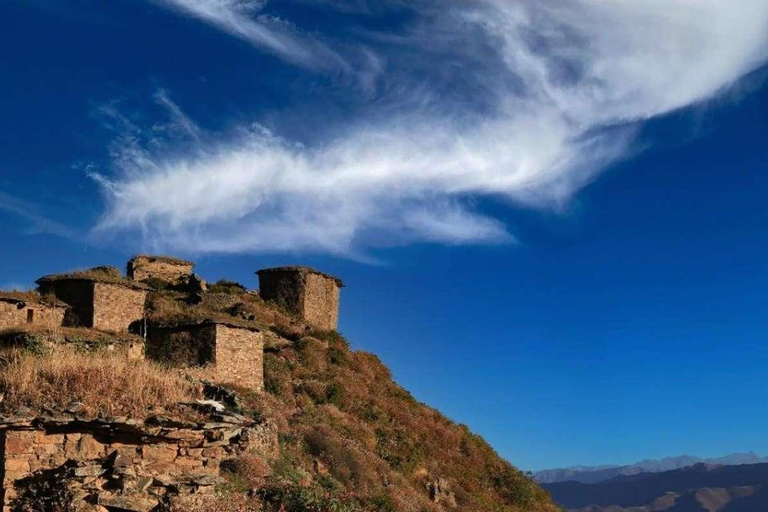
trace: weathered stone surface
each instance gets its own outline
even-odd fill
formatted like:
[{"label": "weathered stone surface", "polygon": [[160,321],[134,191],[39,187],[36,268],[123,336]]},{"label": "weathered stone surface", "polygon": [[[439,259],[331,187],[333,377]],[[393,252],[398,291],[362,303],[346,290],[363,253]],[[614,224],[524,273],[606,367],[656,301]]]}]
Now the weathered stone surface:
[{"label": "weathered stone surface", "polygon": [[75,468],[73,471],[74,476],[78,477],[99,476],[105,473],[105,469],[100,465],[88,465],[81,467]]},{"label": "weathered stone surface", "polygon": [[48,327],[60,327],[63,322],[66,311],[66,307],[47,304],[39,302],[35,302],[12,299],[4,299],[0,294],[0,329],[29,325]]},{"label": "weathered stone surface", "polygon": [[54,279],[44,278],[38,281],[42,292],[52,294],[70,306],[62,324],[73,327],[86,327],[115,332],[127,332],[132,324],[140,322],[144,316],[144,309],[147,291],[127,281],[104,282],[90,279],[68,278]]},{"label": "weathered stone surface", "polygon": [[343,285],[340,279],[307,267],[279,267],[257,271],[260,282],[260,295],[265,300],[272,301],[286,308],[292,313],[297,315],[320,330],[335,330],[338,325],[340,290]]},{"label": "weathered stone surface", "polygon": [[148,424],[126,419],[116,420],[80,420],[73,416],[60,415],[23,422],[0,423],[0,453],[4,453],[3,472],[4,508],[17,496],[28,492],[24,482],[54,472],[78,500],[96,502],[107,511],[140,511],[153,509],[160,501],[180,493],[211,493],[214,485],[221,482],[219,471],[222,461],[246,452],[258,451],[260,457],[267,459],[278,454],[276,430],[272,424],[255,425],[251,419],[229,412],[218,415],[238,424],[215,421],[201,424],[175,421],[169,418]]},{"label": "weathered stone surface", "polygon": [[263,390],[264,375],[263,370],[263,333],[253,329],[211,321],[198,324],[167,326],[149,326],[146,349],[147,357],[181,367],[208,366],[214,368],[215,380],[228,383],[235,383],[258,391]]},{"label": "weathered stone surface", "polygon": [[128,277],[136,281],[142,281],[153,278],[167,282],[171,284],[179,284],[183,279],[191,276],[194,265],[192,262],[166,257],[141,255],[133,258],[128,262],[127,271]]},{"label": "weathered stone surface", "polygon": [[122,495],[124,496],[105,494],[99,495],[98,504],[108,509],[113,509],[117,511],[136,512],[150,512],[159,505],[158,501],[154,499],[138,496]]},{"label": "weathered stone surface", "polygon": [[427,487],[430,497],[433,502],[437,503],[449,508],[456,508],[457,504],[454,493],[450,489],[448,482],[443,478],[436,478],[436,479],[427,483]]}]

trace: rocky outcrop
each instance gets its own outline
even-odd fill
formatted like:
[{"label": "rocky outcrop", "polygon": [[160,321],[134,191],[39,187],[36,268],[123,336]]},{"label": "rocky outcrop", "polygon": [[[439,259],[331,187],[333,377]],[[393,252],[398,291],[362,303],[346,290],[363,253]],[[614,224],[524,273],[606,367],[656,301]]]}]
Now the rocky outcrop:
[{"label": "rocky outcrop", "polygon": [[427,490],[431,499],[434,503],[442,505],[448,508],[456,508],[457,506],[455,495],[450,489],[448,481],[443,478],[437,478],[427,483]]},{"label": "rocky outcrop", "polygon": [[[83,419],[73,415],[60,414],[34,418],[0,418],[0,443],[3,455],[2,476],[2,495],[3,511],[38,510],[32,505],[43,500],[66,500],[75,507],[89,505],[95,510],[148,512],[171,500],[176,496],[212,492],[215,485],[221,482],[220,471],[222,465],[245,453],[255,454],[268,460],[276,457],[278,452],[277,429],[270,423],[259,424],[242,415],[224,411],[211,414],[206,422],[186,422],[158,416],[142,421],[120,418]],[[200,402],[199,407],[210,407],[209,402]],[[218,403],[216,409],[224,409]]]}]

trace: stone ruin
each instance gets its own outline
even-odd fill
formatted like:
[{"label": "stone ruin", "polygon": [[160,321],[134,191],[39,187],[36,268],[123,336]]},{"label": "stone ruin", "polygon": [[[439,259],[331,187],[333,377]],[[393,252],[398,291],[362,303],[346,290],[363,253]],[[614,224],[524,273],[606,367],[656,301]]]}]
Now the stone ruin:
[{"label": "stone ruin", "polygon": [[278,304],[320,330],[329,331],[337,329],[338,325],[340,294],[340,290],[344,285],[340,279],[308,267],[296,266],[288,266],[259,270],[258,273],[260,284],[260,294],[263,299]]},{"label": "stone ruin", "polygon": [[52,297],[39,297],[32,294],[10,293],[0,292],[0,329],[4,329],[27,325],[46,327],[57,327],[62,325],[68,305]]},{"label": "stone ruin", "polygon": [[[278,456],[277,429],[272,423],[261,424],[224,408],[220,402],[200,401],[194,407],[213,407],[208,421],[193,423],[156,417],[143,421],[126,418],[81,419],[76,412],[50,411],[41,417],[26,417],[22,411],[15,417],[0,417],[0,500],[4,512],[9,512],[36,499],[34,492],[48,485],[71,495],[77,503],[90,504],[95,510],[149,512],[176,495],[211,492],[220,481],[219,470],[222,464],[243,453],[254,453],[267,460]],[[117,335],[137,331],[145,336],[135,355],[179,366],[211,366],[215,381],[237,383],[261,392],[264,387],[263,355],[265,336],[252,322],[214,319],[189,322],[147,325],[146,300],[150,287],[140,281],[160,280],[192,293],[204,292],[204,281],[192,273],[193,263],[166,257],[137,256],[128,263],[128,280],[115,267],[98,267],[89,271],[46,276],[37,281],[39,293],[0,293],[0,329],[31,325],[47,327],[84,327]],[[341,280],[306,267],[283,267],[258,271],[262,298],[282,306],[318,329],[331,331],[337,327]]]},{"label": "stone ruin", "polygon": [[[203,292],[201,287],[183,288],[193,282],[205,283],[193,273],[194,263],[165,256],[140,255],[131,259],[127,265],[130,278],[124,278],[117,268],[104,266],[85,271],[44,276],[37,281],[39,293],[0,292],[0,329],[28,326],[57,327],[82,327],[115,334],[127,333],[142,334],[145,344],[134,348],[154,360],[182,366],[207,366],[213,368],[217,380],[246,385],[258,390],[263,390],[263,361],[264,333],[252,322],[229,319],[204,319],[194,322],[175,322],[164,324],[149,324],[146,317],[146,302],[150,287],[141,281],[158,280],[183,289],[199,298]],[[261,298],[279,305],[319,330],[335,330],[338,323],[340,290],[343,284],[340,279],[307,267],[291,266],[258,270]]]},{"label": "stone ruin", "polygon": [[132,258],[127,265],[127,277],[133,281],[145,283],[160,282],[166,283],[169,288],[192,293],[200,293],[206,291],[208,285],[201,277],[193,273],[194,266],[193,262],[167,256],[158,256],[140,255]]},{"label": "stone ruin", "polygon": [[138,255],[129,260],[127,267],[127,275],[129,279],[140,282],[152,279],[158,279],[173,284],[179,284],[193,274],[194,263],[189,261],[165,256],[160,256]]},{"label": "stone ruin", "polygon": [[242,385],[260,391],[264,388],[263,354],[264,344],[263,333],[254,327],[237,323],[234,319],[228,322],[211,320],[194,323],[159,325],[153,325],[148,329],[145,349],[147,357],[181,367],[208,366],[214,369],[215,380]]},{"label": "stone ruin", "polygon": [[209,421],[185,422],[155,416],[143,421],[124,418],[82,419],[75,414],[62,413],[56,416],[0,418],[0,451],[2,455],[0,499],[4,512],[23,510],[47,491],[69,494],[76,509],[87,504],[93,507],[89,510],[148,512],[180,495],[212,493],[215,485],[224,482],[219,473],[222,465],[242,454],[253,454],[267,461],[277,458],[279,449],[277,429],[273,423],[258,423],[247,417],[225,410],[220,406],[218,411],[209,415]]},{"label": "stone ruin", "polygon": [[69,327],[85,327],[110,332],[127,332],[132,329],[137,330],[144,317],[148,287],[140,283],[116,277],[107,272],[100,272],[97,268],[89,272],[49,275],[36,281],[42,295],[52,295],[70,307],[61,325]]}]

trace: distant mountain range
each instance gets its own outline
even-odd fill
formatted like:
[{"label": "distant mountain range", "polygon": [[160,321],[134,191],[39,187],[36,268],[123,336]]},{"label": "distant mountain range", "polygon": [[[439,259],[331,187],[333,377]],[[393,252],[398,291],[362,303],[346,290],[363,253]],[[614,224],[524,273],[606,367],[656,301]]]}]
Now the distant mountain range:
[{"label": "distant mountain range", "polygon": [[644,473],[628,476],[621,475],[599,483],[588,484],[572,481],[547,484],[542,485],[552,496],[554,500],[570,512],[768,512],[768,463],[718,466],[702,463],[691,466],[671,471],[655,473]]},{"label": "distant mountain range", "polygon": [[655,460],[645,460],[634,464],[621,466],[578,466],[565,468],[544,470],[535,473],[534,477],[536,481],[542,484],[546,484],[571,481],[589,484],[603,482],[618,476],[629,476],[644,473],[657,473],[679,469],[701,463],[716,465],[734,465],[768,463],[768,457],[762,457],[752,452],[746,453],[736,453],[717,458],[703,458],[687,455],[666,458]]}]

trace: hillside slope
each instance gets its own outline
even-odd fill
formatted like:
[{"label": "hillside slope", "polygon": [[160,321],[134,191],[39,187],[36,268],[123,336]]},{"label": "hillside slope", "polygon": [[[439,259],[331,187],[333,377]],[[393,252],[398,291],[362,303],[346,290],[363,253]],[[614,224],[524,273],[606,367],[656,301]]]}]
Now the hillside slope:
[{"label": "hillside slope", "polygon": [[[227,319],[262,328],[267,336],[265,359],[265,393],[222,382],[222,399],[230,400],[241,414],[278,426],[280,455],[275,461],[246,456],[223,466],[228,483],[219,486],[214,495],[180,502],[170,507],[175,511],[235,512],[240,511],[287,512],[437,512],[453,510],[465,512],[544,512],[560,510],[532,479],[499,457],[483,439],[418,401],[393,381],[389,372],[375,355],[351,350],[345,339],[336,332],[317,332],[273,304],[263,302],[256,294],[234,283],[223,282],[212,286],[208,292],[189,293],[158,286],[149,299],[148,322],[200,321],[207,318]],[[7,398],[3,406],[7,413],[29,408],[39,411],[66,408],[69,402],[76,402],[82,413],[95,417],[118,414],[141,417],[159,413],[170,415],[179,413],[175,400],[192,401],[200,392],[186,387],[210,378],[205,369],[164,368],[150,362],[119,363],[107,335],[72,329],[54,332],[36,331],[4,333],[0,340],[14,345],[12,357],[7,357],[0,385]],[[51,360],[46,350],[39,349],[53,337],[77,351],[69,367]],[[148,375],[145,387],[131,386],[130,374]],[[163,393],[165,374],[174,390]],[[34,349],[18,355],[20,346]],[[83,343],[88,334],[96,341]],[[144,393],[153,392],[149,401]]]}]

